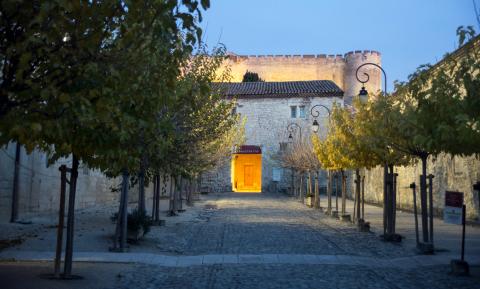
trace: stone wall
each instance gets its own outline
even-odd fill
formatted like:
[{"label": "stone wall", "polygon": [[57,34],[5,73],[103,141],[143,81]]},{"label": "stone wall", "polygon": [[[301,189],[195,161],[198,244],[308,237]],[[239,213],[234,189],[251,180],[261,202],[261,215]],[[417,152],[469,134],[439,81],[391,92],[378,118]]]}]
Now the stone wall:
[{"label": "stone wall", "polygon": [[[473,184],[480,180],[480,161],[474,157],[469,157],[463,158],[457,157],[453,158],[446,155],[440,155],[434,160],[430,157],[427,167],[427,174],[434,174],[433,185],[433,198],[434,210],[436,214],[441,216],[444,207],[445,197],[445,191],[459,191],[464,193],[464,197],[467,210],[467,218],[474,220],[478,220],[479,216],[479,193],[472,190]],[[409,185],[414,181],[417,186],[417,199],[419,191],[419,177],[421,173],[421,164],[420,163],[406,167],[396,167],[394,172],[398,173],[397,186],[397,208],[402,209],[413,210],[413,195]],[[365,175],[365,197],[368,202],[383,204],[383,167],[378,167],[371,170],[364,170],[362,174]],[[349,177],[349,195],[351,196],[354,189],[352,177]],[[419,198],[417,200],[417,207],[420,208]]]},{"label": "stone wall", "polygon": [[[366,50],[364,51],[353,51],[345,54],[329,55],[322,54],[316,55],[256,55],[248,56],[230,55],[228,63],[231,70],[232,82],[241,82],[246,71],[257,72],[260,77],[266,81],[293,81],[316,80],[332,80],[345,92],[345,96],[350,96],[357,95],[361,87],[355,76],[356,69],[363,63],[371,62],[380,65],[381,63],[381,56],[379,52]],[[372,66],[368,66],[361,70],[360,76],[363,77],[363,72],[370,74],[370,79],[366,86],[368,92],[377,92],[381,87],[381,75],[379,70]]]},{"label": "stone wall", "polygon": [[[60,180],[59,166],[63,164],[71,166],[71,159],[61,159],[57,163],[47,166],[46,154],[35,151],[28,155],[22,147],[21,152],[21,164],[19,170],[19,219],[27,220],[32,217],[41,214],[58,212],[59,202]],[[80,164],[77,184],[76,209],[81,209],[97,207],[114,206],[118,205],[119,193],[111,191],[112,187],[119,186],[121,180],[107,178],[100,171],[90,169]],[[15,144],[10,144],[6,147],[0,148],[0,222],[9,222],[11,211],[15,150]],[[134,203],[138,201],[138,186],[130,189],[129,202]],[[153,187],[151,184],[146,190],[147,209],[151,210],[151,204]],[[161,187],[169,190],[169,181]],[[68,187],[67,189],[67,201],[68,199]]]},{"label": "stone wall", "polygon": [[228,192],[232,191],[231,178],[231,162],[227,162],[222,164],[215,169],[202,174],[201,179],[201,191],[206,192],[216,192],[214,193]]}]

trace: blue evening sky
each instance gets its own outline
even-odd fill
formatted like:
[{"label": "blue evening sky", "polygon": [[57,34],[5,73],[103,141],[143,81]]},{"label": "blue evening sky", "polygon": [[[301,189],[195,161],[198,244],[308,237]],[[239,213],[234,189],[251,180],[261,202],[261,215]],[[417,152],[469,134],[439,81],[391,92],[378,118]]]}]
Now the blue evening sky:
[{"label": "blue evening sky", "polygon": [[453,51],[457,46],[456,28],[461,25],[474,25],[476,32],[480,30],[476,23],[472,0],[296,0],[211,0],[211,8],[204,13],[204,41],[211,47],[219,42],[226,45],[227,50],[242,55],[267,54],[342,54],[354,50],[376,50],[382,53],[383,68],[387,71],[389,90],[391,92],[393,80],[405,80],[421,64],[437,62],[447,52]]}]

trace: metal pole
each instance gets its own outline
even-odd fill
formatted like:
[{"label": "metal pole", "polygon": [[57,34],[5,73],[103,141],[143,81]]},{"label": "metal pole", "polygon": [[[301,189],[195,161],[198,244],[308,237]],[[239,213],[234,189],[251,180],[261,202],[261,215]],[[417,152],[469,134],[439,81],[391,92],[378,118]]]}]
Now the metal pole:
[{"label": "metal pole", "polygon": [[[368,65],[373,66],[379,69],[382,73],[384,77],[384,87],[383,94],[385,98],[387,95],[387,75],[384,69],[379,65],[375,63],[369,62],[361,65],[357,68],[356,73],[356,77],[357,81],[363,84],[367,83],[368,82],[370,77],[368,73],[364,72],[363,74],[366,78],[367,79],[363,80],[360,79],[358,74],[361,68]],[[387,222],[392,220],[391,219],[391,215],[390,217],[389,212],[386,207],[387,207],[387,198],[389,193],[387,192],[388,188],[386,182],[387,182],[388,164],[389,163],[385,163],[384,168],[384,223],[384,237],[387,231]]]},{"label": "metal pole", "polygon": [[64,274],[64,278],[70,278],[72,269],[73,250],[74,228],[75,199],[76,191],[76,184],[78,176],[78,171],[79,161],[75,154],[73,154],[72,159],[72,167],[70,175],[70,180],[69,197],[68,204],[67,227],[66,240],[65,255]]},{"label": "metal pole", "polygon": [[354,211],[354,216],[355,216],[357,223],[361,218],[361,196],[360,198],[361,193],[360,191],[361,183],[360,172],[358,168],[356,171],[356,195],[355,197],[357,201],[356,200],[356,205],[355,207],[356,211],[356,215]]},{"label": "metal pole", "polygon": [[365,203],[364,194],[365,180],[365,176],[362,176],[362,219],[365,220],[364,211],[364,207]]},{"label": "metal pole", "polygon": [[356,187],[358,186],[356,185],[357,181],[356,178],[354,181],[355,185],[354,201],[353,212],[353,221],[354,223],[359,220],[356,218],[356,214],[358,211],[356,210],[357,204],[358,202],[359,204],[359,201],[357,195]]},{"label": "metal pole", "polygon": [[156,182],[157,184],[155,194],[155,209],[156,207],[155,214],[155,221],[158,222],[160,218],[159,217],[159,209],[160,201],[159,199],[160,195],[161,179],[160,174],[157,174],[156,177]]},{"label": "metal pole", "polygon": [[392,222],[392,226],[393,233],[396,233],[396,206],[397,188],[397,179],[398,175],[397,173],[393,173],[393,167],[392,165],[393,181],[392,193],[393,197],[393,203]]},{"label": "metal pole", "polygon": [[416,198],[417,200],[416,191],[416,185],[414,182],[410,184],[410,188],[412,189],[413,193],[413,199],[414,215],[415,225],[416,241],[418,247],[419,241],[419,231],[418,218],[417,209],[417,205]]},{"label": "metal pole", "polygon": [[122,175],[122,191],[123,201],[121,211],[121,215],[120,213],[119,218],[121,218],[120,227],[120,251],[125,251],[127,247],[127,237],[128,231],[127,227],[128,219],[128,200],[129,178],[129,174],[127,170],[123,170]]},{"label": "metal pole", "polygon": [[346,214],[346,175],[345,177],[343,170],[341,175],[342,179],[342,188],[341,186],[342,194],[342,216]]},{"label": "metal pole", "polygon": [[429,225],[430,241],[432,244],[432,246],[434,242],[433,235],[433,211],[433,191],[432,193],[433,187],[432,188],[433,183],[433,179],[434,177],[431,173],[429,176],[428,174],[429,184],[428,192],[429,194],[429,208],[430,206],[429,215]]},{"label": "metal pole", "polygon": [[466,214],[466,205],[463,205],[462,208],[462,239],[461,256],[461,260],[464,261],[465,245],[465,232]]},{"label": "metal pole", "polygon": [[385,237],[387,233],[388,213],[388,207],[387,209],[388,203],[388,199],[387,201],[388,195],[388,165],[385,165],[384,168],[384,187],[383,206],[383,236]]},{"label": "metal pole", "polygon": [[332,174],[330,170],[328,170],[327,173],[328,180],[327,183],[327,213],[330,215],[332,211],[332,193],[333,185],[332,178]]}]

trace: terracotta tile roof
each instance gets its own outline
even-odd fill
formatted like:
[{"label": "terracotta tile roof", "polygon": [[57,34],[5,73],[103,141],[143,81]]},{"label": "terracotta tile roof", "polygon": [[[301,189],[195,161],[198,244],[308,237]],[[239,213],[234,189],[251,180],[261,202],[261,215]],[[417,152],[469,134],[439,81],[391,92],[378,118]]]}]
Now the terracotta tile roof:
[{"label": "terracotta tile roof", "polygon": [[251,145],[242,145],[239,147],[235,148],[235,153],[238,154],[261,154],[261,149],[259,146]]},{"label": "terracotta tile roof", "polygon": [[315,80],[311,81],[299,81],[277,82],[251,82],[229,83],[214,83],[214,89],[219,89],[221,93],[228,98],[233,97],[241,98],[250,97],[262,98],[271,97],[314,97],[343,96],[344,92],[332,81],[328,80]]}]

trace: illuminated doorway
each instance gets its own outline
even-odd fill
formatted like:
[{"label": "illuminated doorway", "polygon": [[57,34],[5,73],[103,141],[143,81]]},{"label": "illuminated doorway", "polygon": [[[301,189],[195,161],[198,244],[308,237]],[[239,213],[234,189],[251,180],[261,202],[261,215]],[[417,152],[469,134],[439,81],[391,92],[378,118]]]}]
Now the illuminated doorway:
[{"label": "illuminated doorway", "polygon": [[240,146],[232,156],[231,171],[232,190],[235,192],[252,193],[260,193],[262,185],[261,183],[262,173],[262,161],[261,148],[257,146],[246,145]]}]

